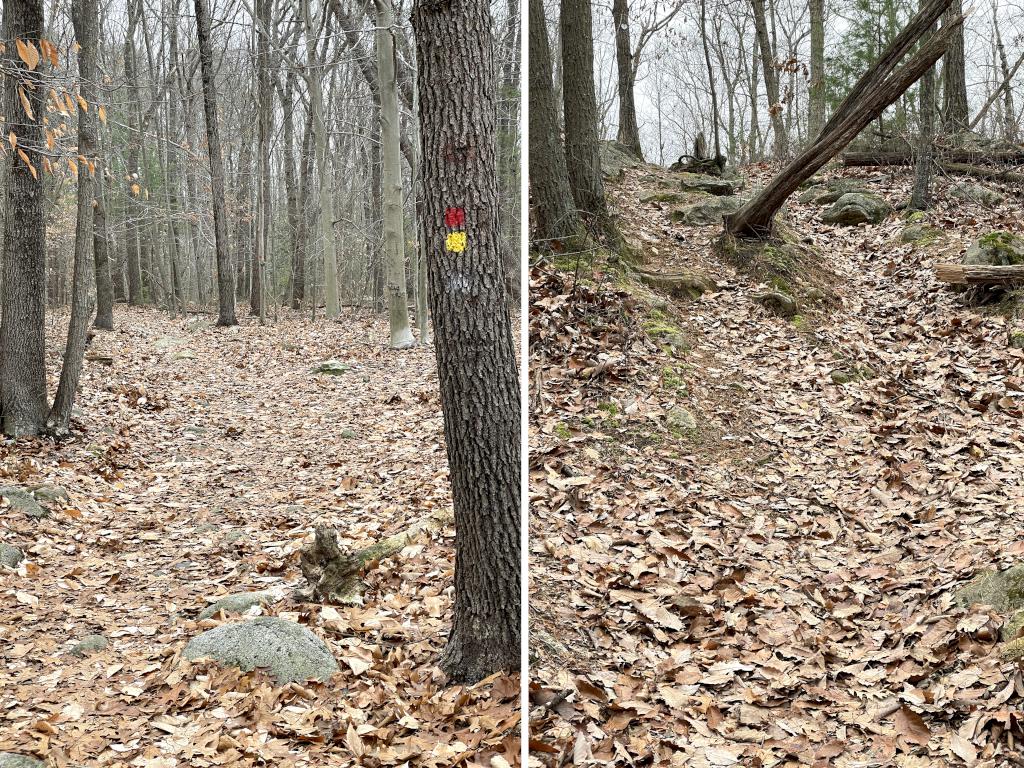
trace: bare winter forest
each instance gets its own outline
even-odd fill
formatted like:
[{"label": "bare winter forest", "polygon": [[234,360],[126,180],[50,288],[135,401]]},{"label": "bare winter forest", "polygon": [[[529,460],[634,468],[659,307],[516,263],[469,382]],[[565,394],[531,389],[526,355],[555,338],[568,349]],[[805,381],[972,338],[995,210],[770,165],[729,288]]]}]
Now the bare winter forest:
[{"label": "bare winter forest", "polygon": [[530,358],[530,764],[538,766],[970,766],[992,768],[1024,764],[1024,604],[1020,587],[1024,574],[1024,119],[1024,6],[1003,0],[962,6],[959,0],[613,0],[610,6],[578,0],[529,6]]},{"label": "bare winter forest", "polygon": [[508,766],[520,763],[520,401],[515,303],[520,295],[519,13],[516,2],[345,0],[3,0],[0,297],[0,766]]}]

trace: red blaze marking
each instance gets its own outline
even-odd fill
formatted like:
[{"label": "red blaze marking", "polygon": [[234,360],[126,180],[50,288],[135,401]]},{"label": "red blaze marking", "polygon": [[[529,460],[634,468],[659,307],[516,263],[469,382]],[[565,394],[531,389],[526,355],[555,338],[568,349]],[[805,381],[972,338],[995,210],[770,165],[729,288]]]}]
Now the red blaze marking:
[{"label": "red blaze marking", "polygon": [[444,218],[446,227],[451,228],[461,227],[464,226],[465,220],[465,212],[463,208],[456,208],[450,207],[446,209]]}]

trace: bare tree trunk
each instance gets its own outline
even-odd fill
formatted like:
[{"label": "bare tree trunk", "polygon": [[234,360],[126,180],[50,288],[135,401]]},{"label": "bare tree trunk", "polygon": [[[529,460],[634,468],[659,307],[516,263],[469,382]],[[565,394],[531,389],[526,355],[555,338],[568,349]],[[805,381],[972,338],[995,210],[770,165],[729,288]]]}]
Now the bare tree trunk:
[{"label": "bare tree trunk", "polygon": [[564,83],[563,96],[566,165],[570,187],[577,209],[591,217],[596,225],[596,229],[603,232],[614,250],[620,250],[622,239],[607,207],[603,184],[597,127],[598,116],[593,71],[594,56],[591,6],[589,0],[561,0],[560,29]]},{"label": "bare tree trunk", "polygon": [[98,153],[96,132],[98,32],[98,0],[74,0],[71,11],[76,40],[78,44],[79,95],[88,108],[78,110],[78,148],[80,157],[86,159],[78,167],[77,215],[73,273],[72,307],[61,373],[53,405],[48,418],[48,427],[59,434],[67,432],[80,376],[94,302],[91,290],[93,282],[94,204],[95,187],[93,174],[89,167]]},{"label": "bare tree trunk", "polygon": [[[269,33],[272,22],[271,15],[271,0],[256,0],[257,22],[257,86],[259,102],[258,135],[258,168],[256,254],[256,261],[254,265],[253,286],[251,297],[252,313],[259,316],[261,324],[266,322],[266,290],[265,281],[271,211],[270,184],[270,140],[273,93],[270,82],[270,54]],[[287,111],[291,105],[285,105]]]},{"label": "bare tree trunk", "polygon": [[[964,38],[962,25],[958,25],[943,60],[943,130],[947,133],[957,133],[967,130],[969,119],[969,112],[965,68]],[[962,13],[962,0],[953,0],[943,18],[943,25],[952,24]]]},{"label": "bare tree trunk", "polygon": [[194,0],[197,25],[197,31],[203,86],[203,96],[211,177],[212,203],[216,253],[217,279],[219,311],[217,326],[236,326],[234,287],[226,219],[223,160],[217,118],[217,98],[214,77],[213,57],[210,36],[210,18],[206,0]]},{"label": "bare tree trunk", "polygon": [[825,43],[824,22],[825,7],[824,0],[809,0],[810,24],[810,47],[811,45],[809,94],[808,141],[813,142],[819,135],[825,120],[825,64],[824,47]]},{"label": "bare tree trunk", "polygon": [[617,140],[639,159],[643,161],[643,156],[638,127],[634,94],[633,66],[629,22],[629,10],[627,0],[612,0],[612,16],[615,29],[615,42],[617,67],[618,127]]},{"label": "bare tree trunk", "polygon": [[390,343],[392,348],[401,349],[412,347],[416,343],[409,324],[403,237],[404,228],[399,116],[393,23],[393,12],[389,0],[374,0],[377,16],[376,49],[381,107],[380,111],[383,169],[383,195],[386,289],[388,299],[390,322]]},{"label": "bare tree trunk", "polygon": [[[1013,90],[1010,86],[1012,75],[1007,59],[1005,49],[999,30],[998,23],[994,20],[993,26],[995,30],[995,42],[999,59],[1000,71],[1005,85],[1001,86],[1004,96],[1004,132],[1006,140],[1012,142],[1016,141],[1019,128],[1017,124],[1016,113],[1013,96]],[[1023,54],[1020,60],[1024,60]],[[1001,89],[997,87],[996,92]]]},{"label": "bare tree trunk", "polygon": [[578,213],[573,204],[566,167],[566,158],[559,137],[556,100],[552,82],[552,62],[544,13],[543,0],[529,0],[529,165],[530,192],[534,221],[534,244],[543,250],[551,250],[561,243],[572,244],[584,231]]},{"label": "bare tree trunk", "polygon": [[124,46],[124,64],[133,134],[133,139],[129,144],[127,156],[127,168],[129,176],[125,200],[127,257],[126,268],[128,287],[128,303],[136,307],[145,303],[141,258],[142,244],[140,235],[141,207],[137,201],[141,193],[140,156],[143,143],[143,129],[141,112],[140,91],[135,60],[135,46],[134,39],[141,8],[141,0],[128,0],[127,9],[128,24]]},{"label": "bare tree trunk", "polygon": [[765,0],[751,0],[756,32],[759,43],[764,80],[769,102],[769,113],[773,130],[775,160],[780,161],[785,157],[787,150],[787,138],[782,118],[782,107],[780,100],[778,78],[774,62],[774,49],[769,38],[765,10]]},{"label": "bare tree trunk", "polygon": [[706,19],[706,0],[700,0],[700,30],[706,67],[708,73],[710,92],[712,103],[712,128],[716,160],[722,157],[719,134],[719,128],[721,123],[714,72],[711,60],[707,34]]},{"label": "bare tree trunk", "polygon": [[[38,434],[45,426],[47,407],[45,356],[45,272],[46,244],[44,210],[43,166],[39,148],[45,146],[42,125],[45,89],[41,69],[46,64],[41,60],[31,71],[19,56],[14,41],[19,40],[38,49],[44,29],[42,0],[5,0],[3,8],[3,39],[8,41],[2,58],[5,75],[3,93],[4,137],[14,136],[15,150],[11,158],[6,189],[3,247],[3,299],[0,308],[0,417],[4,434],[14,437]],[[22,93],[29,104],[28,111],[22,106]]]},{"label": "bare tree trunk", "polygon": [[[933,67],[928,69],[922,77],[919,92],[919,104],[920,120],[915,171],[910,207],[915,210],[925,210],[930,207],[931,199],[930,189],[931,183],[935,112],[935,102],[934,91],[935,71]],[[922,43],[926,43],[933,33],[929,30],[922,37]]]},{"label": "bare tree trunk", "polygon": [[488,0],[416,0],[412,14],[420,73],[418,81],[425,198],[422,216],[427,223],[430,297],[456,528],[455,600],[452,627],[440,664],[452,681],[474,681],[500,670],[518,670],[520,658],[520,554],[519,409],[518,379],[499,241],[497,166],[495,149],[495,80],[491,21]]},{"label": "bare tree trunk", "polygon": [[96,202],[93,213],[94,226],[93,239],[94,261],[94,270],[96,282],[97,309],[93,327],[103,330],[112,330],[114,326],[113,313],[114,291],[110,272],[109,245],[106,217],[106,194],[104,176],[106,166],[103,149],[103,143],[100,139],[100,153],[96,160],[95,183],[96,190],[95,194]]}]

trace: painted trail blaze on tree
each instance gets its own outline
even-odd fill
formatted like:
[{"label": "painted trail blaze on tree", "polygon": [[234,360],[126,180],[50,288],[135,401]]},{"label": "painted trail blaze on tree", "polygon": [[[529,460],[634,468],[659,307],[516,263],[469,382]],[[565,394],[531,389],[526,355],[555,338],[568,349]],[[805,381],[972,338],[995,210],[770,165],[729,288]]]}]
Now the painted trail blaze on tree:
[{"label": "painted trail blaze on tree", "polygon": [[[494,672],[519,668],[520,629],[519,538],[519,385],[499,241],[497,160],[496,155],[496,93],[489,0],[416,0],[412,15],[417,47],[420,133],[422,143],[423,219],[433,230],[426,239],[431,306],[456,528],[455,597],[451,632],[440,664],[451,681],[478,680]],[[461,256],[468,246],[467,220],[472,222],[472,259]]]},{"label": "painted trail blaze on tree", "polygon": [[465,250],[467,243],[467,235],[465,231],[465,210],[460,207],[448,207],[445,212],[445,226],[448,231],[446,237],[445,246],[447,251],[455,253],[461,253]]}]

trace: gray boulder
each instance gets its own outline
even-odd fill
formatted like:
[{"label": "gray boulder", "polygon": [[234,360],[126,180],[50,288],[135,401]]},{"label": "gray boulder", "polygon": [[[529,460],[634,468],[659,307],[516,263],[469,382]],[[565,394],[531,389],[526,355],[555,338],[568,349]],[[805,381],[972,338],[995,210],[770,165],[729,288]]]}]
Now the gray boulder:
[{"label": "gray boulder", "polygon": [[966,265],[1005,266],[1024,265],[1024,237],[1005,231],[995,231],[983,236],[969,247],[962,259],[962,263]]},{"label": "gray boulder", "polygon": [[47,517],[50,513],[44,509],[27,489],[16,486],[0,486],[0,497],[6,500],[13,510],[38,519]]},{"label": "gray boulder", "polygon": [[796,316],[799,312],[799,308],[795,299],[780,291],[769,291],[754,295],[753,299],[773,313],[785,318],[791,318]]},{"label": "gray boulder", "polygon": [[70,653],[80,658],[107,648],[109,643],[106,637],[100,634],[92,634],[86,636],[72,647]]},{"label": "gray boulder", "polygon": [[693,226],[721,226],[723,217],[740,209],[746,200],[736,197],[713,197],[675,209],[670,213],[670,218],[673,222]]},{"label": "gray boulder", "polygon": [[701,192],[716,196],[731,196],[740,188],[740,180],[713,177],[699,174],[685,172],[680,174],[679,188],[683,191],[694,192]]},{"label": "gray boulder", "polygon": [[1024,624],[1024,618],[1019,613],[1024,610],[1024,565],[1017,565],[1003,571],[986,570],[982,572],[955,594],[955,602],[962,607],[967,608],[974,604],[990,605],[999,613],[1008,619],[1002,631],[1004,641],[1012,639]]},{"label": "gray boulder", "polygon": [[328,360],[319,364],[314,370],[314,372],[329,375],[341,375],[349,371],[349,366],[348,365],[336,360]]},{"label": "gray boulder", "polygon": [[911,243],[917,245],[927,245],[943,237],[943,231],[926,223],[911,223],[904,228],[900,235],[900,241],[904,243]]},{"label": "gray boulder", "polygon": [[666,416],[666,422],[669,428],[676,431],[691,431],[696,430],[698,425],[696,419],[688,409],[677,405],[670,410]]},{"label": "gray boulder", "polygon": [[798,198],[799,203],[818,205],[831,205],[846,193],[862,193],[867,191],[863,183],[855,179],[838,178],[814,185],[803,192]]},{"label": "gray boulder", "polygon": [[226,595],[205,608],[198,616],[201,621],[222,612],[226,615],[237,614],[243,614],[255,605],[266,605],[275,601],[275,596],[268,592],[247,592]]},{"label": "gray boulder", "polygon": [[997,191],[978,184],[970,183],[961,183],[950,188],[949,194],[954,197],[971,202],[976,202],[986,206],[995,206],[1005,201],[1005,195]]},{"label": "gray boulder", "polygon": [[0,543],[0,567],[15,569],[25,557],[20,549],[4,543]]},{"label": "gray boulder", "polygon": [[852,192],[844,194],[837,199],[829,209],[822,214],[821,219],[825,223],[845,225],[849,226],[864,223],[878,224],[891,212],[891,208],[886,201],[874,195],[864,193]]},{"label": "gray boulder", "polygon": [[46,768],[46,763],[30,756],[6,752],[0,752],[0,768]]},{"label": "gray boulder", "polygon": [[638,167],[641,163],[640,159],[636,157],[622,144],[616,141],[601,141],[599,147],[602,173],[604,178],[608,180],[617,180],[622,178],[625,169]]},{"label": "gray boulder", "polygon": [[308,629],[296,623],[273,617],[260,617],[245,622],[223,625],[207,631],[192,639],[185,648],[184,655],[187,659],[210,658],[222,664],[237,667],[244,671],[266,668],[279,684],[315,679],[325,681],[339,668],[327,645]]}]

